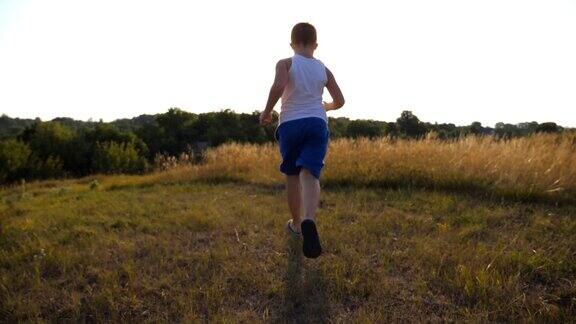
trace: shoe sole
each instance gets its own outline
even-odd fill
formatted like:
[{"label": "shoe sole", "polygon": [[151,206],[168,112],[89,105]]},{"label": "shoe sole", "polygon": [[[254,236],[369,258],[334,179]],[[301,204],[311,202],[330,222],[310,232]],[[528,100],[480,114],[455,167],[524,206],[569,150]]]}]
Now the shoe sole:
[{"label": "shoe sole", "polygon": [[301,225],[301,229],[303,238],[303,253],[305,257],[310,258],[316,258],[321,255],[322,251],[321,245],[315,223],[311,220],[304,220]]}]

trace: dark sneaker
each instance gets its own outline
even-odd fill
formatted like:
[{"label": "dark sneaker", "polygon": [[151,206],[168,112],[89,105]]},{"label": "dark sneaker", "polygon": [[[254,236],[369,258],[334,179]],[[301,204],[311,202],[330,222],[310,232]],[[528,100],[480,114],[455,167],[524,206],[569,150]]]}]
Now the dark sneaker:
[{"label": "dark sneaker", "polygon": [[319,238],[316,226],[313,220],[308,219],[301,222],[301,227],[303,239],[303,254],[308,258],[317,258],[322,252]]}]

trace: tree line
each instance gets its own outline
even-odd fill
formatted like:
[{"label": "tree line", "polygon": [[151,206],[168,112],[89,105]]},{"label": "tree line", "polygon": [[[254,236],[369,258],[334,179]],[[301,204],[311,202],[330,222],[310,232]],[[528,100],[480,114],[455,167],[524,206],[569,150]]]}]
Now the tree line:
[{"label": "tree line", "polygon": [[[110,122],[79,121],[68,118],[56,118],[50,121],[12,118],[5,115],[0,116],[0,184],[21,180],[83,176],[94,173],[140,173],[149,170],[154,159],[158,154],[174,156],[184,153],[197,153],[206,147],[214,147],[226,142],[257,143],[274,142],[275,123],[263,127],[258,125],[259,112],[248,113],[236,113],[230,110],[196,114],[172,107],[165,113],[153,115],[143,115],[130,119],[121,119]],[[347,118],[328,118],[332,139],[344,137],[376,137],[387,136],[399,138],[417,139],[433,132],[438,139],[448,140],[470,135],[493,135],[501,140],[543,132],[561,132],[565,129],[554,123],[540,123],[534,122],[515,124],[496,123],[495,128],[482,126],[478,121],[466,126],[458,126],[450,123],[434,124],[420,121],[411,111],[404,111],[395,122],[368,120],[351,120]]]}]

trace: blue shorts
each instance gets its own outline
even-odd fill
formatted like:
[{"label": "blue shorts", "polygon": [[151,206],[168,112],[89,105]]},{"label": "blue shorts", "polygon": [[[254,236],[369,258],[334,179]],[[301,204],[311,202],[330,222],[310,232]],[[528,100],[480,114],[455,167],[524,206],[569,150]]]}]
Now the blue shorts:
[{"label": "blue shorts", "polygon": [[319,180],[321,171],[324,165],[324,158],[326,156],[330,133],[326,121],[321,118],[315,117],[306,117],[281,123],[277,128],[275,134],[275,138],[279,143],[282,160],[280,167],[280,171],[287,175],[297,175],[302,167],[306,168],[315,177]]}]

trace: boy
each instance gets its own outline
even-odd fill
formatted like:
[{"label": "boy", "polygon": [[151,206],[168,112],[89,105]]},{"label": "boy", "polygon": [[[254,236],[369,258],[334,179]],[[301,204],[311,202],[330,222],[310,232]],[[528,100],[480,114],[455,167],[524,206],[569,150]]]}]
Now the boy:
[{"label": "boy", "polygon": [[[317,39],[315,27],[308,23],[298,23],[293,27],[291,35],[291,46],[294,51],[294,57],[280,60],[277,64],[274,82],[270,90],[266,107],[260,116],[260,125],[266,125],[272,121],[271,113],[278,100],[282,98],[281,110],[275,136],[279,143],[282,160],[280,171],[286,175],[286,187],[288,204],[292,217],[286,225],[288,232],[295,237],[303,236],[303,254],[309,258],[317,258],[322,251],[315,223],[315,214],[320,195],[319,179],[327,149],[329,137],[328,121],[326,111],[338,109],[344,105],[344,97],[330,70],[324,66],[322,62],[314,58],[313,54],[317,47]],[[324,87],[328,89],[333,101],[328,103],[321,101]]]}]

